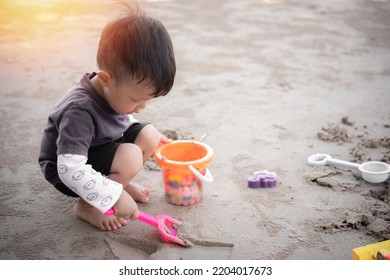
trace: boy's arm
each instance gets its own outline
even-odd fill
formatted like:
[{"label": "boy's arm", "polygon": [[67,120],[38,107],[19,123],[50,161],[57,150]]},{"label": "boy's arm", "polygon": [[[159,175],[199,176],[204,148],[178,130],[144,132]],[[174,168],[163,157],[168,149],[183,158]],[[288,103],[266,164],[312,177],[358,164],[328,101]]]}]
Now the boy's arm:
[{"label": "boy's arm", "polygon": [[86,164],[87,158],[81,155],[67,154],[59,154],[57,160],[57,168],[59,176],[62,182],[74,192],[78,194],[83,199],[88,203],[98,209],[102,213],[104,213],[112,207],[118,200],[122,192],[123,186],[120,184],[102,175],[101,173],[94,170],[91,165]]}]

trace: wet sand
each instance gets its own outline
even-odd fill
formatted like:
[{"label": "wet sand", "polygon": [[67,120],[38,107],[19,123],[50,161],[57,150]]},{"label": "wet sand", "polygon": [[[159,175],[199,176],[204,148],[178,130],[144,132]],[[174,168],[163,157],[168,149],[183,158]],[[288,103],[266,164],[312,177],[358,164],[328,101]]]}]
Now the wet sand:
[{"label": "wet sand", "polygon": [[[13,1],[2,1],[0,12],[0,112],[1,116],[0,213],[0,259],[250,259],[303,260],[352,259],[352,248],[390,239],[390,181],[372,185],[349,171],[328,166],[312,167],[305,162],[312,153],[327,153],[336,158],[359,163],[371,160],[390,162],[390,1],[303,1],[263,1],[259,0],[237,1],[140,1],[140,5],[148,14],[161,20],[170,32],[175,48],[178,72],[174,87],[169,95],[156,100],[135,118],[153,123],[159,130],[179,139],[194,139],[211,145],[215,154],[209,167],[215,182],[204,186],[204,201],[186,208],[165,202],[161,171],[151,160],[135,180],[151,188],[152,198],[148,205],[140,204],[139,209],[154,215],[164,213],[183,221],[180,231],[194,243],[193,248],[184,248],[162,242],[154,228],[136,221],[114,232],[101,232],[73,216],[74,199],[62,196],[42,178],[37,161],[40,138],[48,113],[57,101],[84,73],[96,70],[95,56],[101,29],[116,13],[108,1],[57,1],[40,5]],[[279,181],[275,188],[253,189],[247,187],[247,178],[256,171],[265,170],[276,172]]]}]

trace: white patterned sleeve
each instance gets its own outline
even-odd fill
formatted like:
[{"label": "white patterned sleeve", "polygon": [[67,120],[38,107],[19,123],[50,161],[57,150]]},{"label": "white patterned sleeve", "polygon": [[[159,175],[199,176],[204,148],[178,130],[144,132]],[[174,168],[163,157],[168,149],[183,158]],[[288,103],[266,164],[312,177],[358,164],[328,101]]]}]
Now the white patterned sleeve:
[{"label": "white patterned sleeve", "polygon": [[81,155],[67,154],[60,154],[57,159],[57,168],[59,176],[62,182],[74,192],[77,194],[88,203],[98,209],[102,213],[104,213],[114,205],[121,195],[123,187],[122,185],[104,176],[99,172],[95,171],[90,164],[86,164],[87,160],[87,157]]}]

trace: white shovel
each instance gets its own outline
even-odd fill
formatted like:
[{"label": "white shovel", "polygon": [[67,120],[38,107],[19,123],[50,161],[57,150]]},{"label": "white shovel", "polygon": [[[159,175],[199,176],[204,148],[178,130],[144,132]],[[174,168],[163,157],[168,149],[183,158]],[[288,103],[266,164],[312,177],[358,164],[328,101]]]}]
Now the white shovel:
[{"label": "white shovel", "polygon": [[329,165],[348,170],[351,170],[356,172],[360,172],[364,180],[370,183],[381,183],[387,180],[389,176],[390,170],[390,165],[386,163],[378,161],[371,161],[360,164],[355,163],[341,160],[333,158],[327,154],[321,154],[317,153],[312,155],[307,158],[307,163],[312,166],[320,166]]}]

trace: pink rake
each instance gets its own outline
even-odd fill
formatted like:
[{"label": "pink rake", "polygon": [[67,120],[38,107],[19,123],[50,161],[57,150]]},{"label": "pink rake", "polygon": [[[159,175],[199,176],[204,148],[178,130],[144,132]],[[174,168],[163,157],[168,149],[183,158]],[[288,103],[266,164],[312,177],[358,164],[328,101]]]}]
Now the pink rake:
[{"label": "pink rake", "polygon": [[[157,228],[161,238],[166,242],[176,243],[185,247],[189,247],[192,245],[184,239],[180,238],[178,234],[177,229],[182,223],[182,222],[169,216],[170,215],[161,214],[156,217],[143,212],[139,211],[139,215],[138,220],[148,224]],[[112,208],[107,211],[104,215],[109,216],[115,214],[115,210]]]}]

